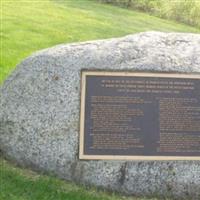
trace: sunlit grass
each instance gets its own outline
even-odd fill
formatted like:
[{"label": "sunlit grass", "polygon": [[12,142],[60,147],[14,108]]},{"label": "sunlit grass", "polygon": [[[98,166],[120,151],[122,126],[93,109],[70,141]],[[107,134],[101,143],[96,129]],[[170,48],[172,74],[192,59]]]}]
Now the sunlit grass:
[{"label": "sunlit grass", "polygon": [[57,44],[75,42],[98,39],[116,37],[122,36],[128,34],[152,30],[162,31],[193,32],[200,32],[200,30],[184,25],[150,16],[146,14],[99,3],[94,1],[84,0],[71,0],[66,1],[40,0],[35,1],[21,0],[1,0],[1,50],[0,73],[0,84],[6,78],[20,61],[35,51],[41,49],[53,46]]}]

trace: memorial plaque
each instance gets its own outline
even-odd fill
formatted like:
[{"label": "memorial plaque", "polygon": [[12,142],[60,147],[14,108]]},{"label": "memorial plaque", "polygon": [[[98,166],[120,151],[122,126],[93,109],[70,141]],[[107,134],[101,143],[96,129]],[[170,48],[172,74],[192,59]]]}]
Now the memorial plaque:
[{"label": "memorial plaque", "polygon": [[200,74],[155,73],[115,72],[91,71],[82,71],[81,94],[80,138],[80,148],[79,155],[80,159],[119,159],[142,160],[200,160]]}]

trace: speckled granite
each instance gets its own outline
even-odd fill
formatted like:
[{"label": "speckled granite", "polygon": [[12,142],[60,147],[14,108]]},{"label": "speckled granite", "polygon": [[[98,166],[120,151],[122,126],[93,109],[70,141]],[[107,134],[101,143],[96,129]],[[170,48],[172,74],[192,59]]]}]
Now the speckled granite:
[{"label": "speckled granite", "polygon": [[196,161],[179,161],[174,162],[164,161],[149,162],[117,161],[79,161],[78,156],[79,114],[80,106],[80,73],[81,69],[94,69],[127,70],[132,71],[136,70],[155,71],[200,72],[200,35],[196,34],[164,33],[156,32],[147,32],[128,36],[121,38],[62,45],[40,51],[36,53],[24,60],[4,83],[0,90],[0,149],[6,157],[15,160],[21,165],[27,166],[37,170],[51,172],[62,178],[89,185],[94,185],[131,195],[166,196],[175,198],[196,200],[200,199],[200,162]]}]

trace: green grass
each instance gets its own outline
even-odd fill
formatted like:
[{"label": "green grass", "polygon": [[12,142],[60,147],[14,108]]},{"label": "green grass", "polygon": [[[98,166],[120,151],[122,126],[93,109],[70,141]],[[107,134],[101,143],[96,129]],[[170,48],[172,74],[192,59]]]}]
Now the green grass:
[{"label": "green grass", "polygon": [[200,1],[198,0],[147,0],[95,0],[100,2],[107,3],[127,8],[136,10],[140,10],[165,19],[170,19],[190,25],[200,28]]},{"label": "green grass", "polygon": [[[37,173],[27,169],[21,169],[1,158],[0,159],[0,200],[147,200],[147,198],[142,198],[126,197],[118,195],[113,193],[109,193],[92,188],[88,188],[63,181],[51,176],[41,175]],[[155,198],[150,200],[156,200]]]},{"label": "green grass", "polygon": [[99,3],[94,1],[84,0],[61,1],[51,0],[17,0],[1,0],[1,30],[0,34],[1,38],[0,80],[1,84],[20,61],[35,51],[41,49],[53,46],[57,44],[75,42],[98,39],[116,37],[122,36],[128,34],[152,30],[171,32],[169,31],[200,33],[199,29],[169,21],[161,19],[142,13]]}]

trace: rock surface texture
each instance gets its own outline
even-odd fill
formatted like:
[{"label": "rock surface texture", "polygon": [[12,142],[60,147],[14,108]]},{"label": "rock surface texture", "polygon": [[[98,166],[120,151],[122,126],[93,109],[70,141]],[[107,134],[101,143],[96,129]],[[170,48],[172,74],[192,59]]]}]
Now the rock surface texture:
[{"label": "rock surface texture", "polygon": [[196,34],[148,32],[126,36],[126,37],[80,43],[61,45],[40,51],[36,53],[24,60],[4,83],[0,90],[0,148],[3,155],[18,162],[20,165],[27,166],[40,171],[52,172],[62,178],[84,184],[97,186],[131,195],[169,196],[178,199],[200,199],[200,161],[99,161],[95,160],[87,161],[81,161],[78,157],[80,94],[80,73],[81,69],[95,69],[140,71],[191,72],[200,72],[200,35]]}]

